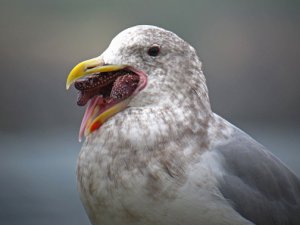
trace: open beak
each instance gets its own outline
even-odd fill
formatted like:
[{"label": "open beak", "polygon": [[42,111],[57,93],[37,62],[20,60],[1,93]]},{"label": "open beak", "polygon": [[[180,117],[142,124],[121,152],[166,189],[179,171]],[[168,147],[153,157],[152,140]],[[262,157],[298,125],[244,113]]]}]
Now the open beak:
[{"label": "open beak", "polygon": [[[126,107],[125,102],[120,102],[107,109],[102,109],[99,115],[99,107],[95,104],[101,100],[97,98],[93,103],[89,105],[85,113],[80,129],[79,139],[80,141],[83,134],[86,136],[90,133],[97,129],[108,119],[112,116]],[[73,68],[67,78],[66,85],[67,91],[73,83],[77,80],[87,75],[98,73],[116,71],[124,69],[128,65],[105,65],[104,61],[100,57],[96,57],[79,63]]]},{"label": "open beak", "polygon": [[[88,106],[85,112],[81,125],[79,135],[79,139],[80,141],[83,135],[87,136],[88,135],[99,128],[105,122],[112,116],[126,108],[130,100],[129,96],[125,99],[111,98],[107,101],[100,95],[96,95],[92,98],[91,98]],[[101,73],[117,71],[122,71],[124,68],[139,76],[139,81],[137,87],[131,95],[133,96],[142,90],[146,86],[147,82],[147,78],[146,74],[141,71],[139,71],[130,66],[124,64],[120,65],[105,64],[101,57],[97,57],[79,63],[73,68],[67,78],[66,85],[66,89],[69,89],[72,84],[79,79],[87,75],[94,75],[101,76]],[[127,88],[125,82],[125,89]]]},{"label": "open beak", "polygon": [[123,69],[128,66],[126,65],[105,65],[103,60],[99,57],[97,57],[79,63],[73,68],[67,78],[66,85],[66,89],[68,90],[69,88],[75,81],[84,76],[90,74],[105,72],[110,72],[119,70]]}]

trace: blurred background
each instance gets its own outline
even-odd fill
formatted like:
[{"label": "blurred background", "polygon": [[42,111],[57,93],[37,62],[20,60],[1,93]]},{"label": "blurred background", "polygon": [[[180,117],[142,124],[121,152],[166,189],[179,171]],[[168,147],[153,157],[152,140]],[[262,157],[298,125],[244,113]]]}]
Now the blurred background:
[{"label": "blurred background", "polygon": [[80,225],[89,224],[76,189],[76,161],[81,145],[77,139],[79,127],[84,110],[76,105],[76,93],[73,88],[68,93],[65,89],[65,80],[70,69],[80,61],[99,55],[108,45],[111,39],[124,28],[139,24],[152,24],[172,30],[196,48],[204,66],[213,110],[247,132],[271,150],[300,176],[299,156],[300,133],[300,1],[286,0],[218,0],[205,0],[185,1],[173,0],[157,1],[129,0],[125,1],[105,0],[36,0],[16,1],[0,0],[0,69],[1,73],[0,92],[1,99],[0,124],[0,224],[9,225],[21,224],[26,225],[67,224]]}]

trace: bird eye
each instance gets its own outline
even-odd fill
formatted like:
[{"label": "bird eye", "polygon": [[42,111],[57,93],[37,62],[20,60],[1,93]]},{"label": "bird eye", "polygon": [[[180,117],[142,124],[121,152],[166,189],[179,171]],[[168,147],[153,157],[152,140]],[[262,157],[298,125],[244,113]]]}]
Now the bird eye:
[{"label": "bird eye", "polygon": [[149,48],[147,53],[149,54],[147,55],[154,57],[158,56],[158,55],[160,51],[160,50],[159,46],[153,46]]}]

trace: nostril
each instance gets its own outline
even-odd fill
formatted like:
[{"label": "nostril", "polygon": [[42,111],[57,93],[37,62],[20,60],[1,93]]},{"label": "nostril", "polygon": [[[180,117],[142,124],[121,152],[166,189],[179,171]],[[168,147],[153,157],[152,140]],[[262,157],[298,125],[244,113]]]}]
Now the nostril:
[{"label": "nostril", "polygon": [[87,66],[86,69],[87,70],[93,69],[94,68],[98,66],[93,65],[91,66]]}]

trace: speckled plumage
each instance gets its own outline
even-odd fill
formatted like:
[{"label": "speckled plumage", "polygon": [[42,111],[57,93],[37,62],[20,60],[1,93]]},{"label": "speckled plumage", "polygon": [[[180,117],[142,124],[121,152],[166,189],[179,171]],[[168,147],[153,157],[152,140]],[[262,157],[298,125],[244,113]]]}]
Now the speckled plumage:
[{"label": "speckled plumage", "polygon": [[[214,225],[262,224],[256,217],[236,207],[239,201],[231,197],[231,192],[226,189],[228,186],[224,177],[231,176],[242,181],[244,177],[227,170],[228,154],[222,153],[222,146],[235,145],[236,138],[245,135],[247,140],[252,140],[252,145],[245,146],[245,151],[266,152],[257,142],[211,111],[205,79],[201,69],[201,64],[194,49],[187,43],[173,33],[154,26],[135,26],[122,32],[113,39],[109,47],[100,57],[108,64],[127,64],[145,72],[148,76],[148,86],[132,99],[128,107],[111,118],[98,130],[87,137],[80,153],[78,163],[78,185],[82,201],[93,225],[125,225],[129,224],[144,225]],[[292,180],[287,186],[293,188],[294,212],[299,212],[299,205],[300,187],[298,178],[271,155],[267,152],[266,166],[271,172],[274,167],[279,167],[281,172]],[[270,215],[256,215],[259,217],[270,216],[263,224],[294,224],[300,220],[289,215],[289,223],[280,223]],[[147,49],[153,45],[160,45],[160,55],[156,57],[147,56]],[[249,188],[254,190],[259,179],[244,184]],[[280,201],[286,198],[282,193],[276,200]],[[274,179],[274,184],[280,184],[281,180]],[[232,157],[232,164],[239,160]],[[253,207],[260,207],[262,204],[255,205],[251,203]]]}]

